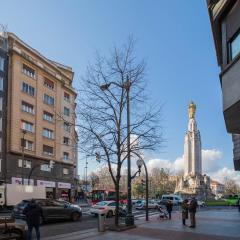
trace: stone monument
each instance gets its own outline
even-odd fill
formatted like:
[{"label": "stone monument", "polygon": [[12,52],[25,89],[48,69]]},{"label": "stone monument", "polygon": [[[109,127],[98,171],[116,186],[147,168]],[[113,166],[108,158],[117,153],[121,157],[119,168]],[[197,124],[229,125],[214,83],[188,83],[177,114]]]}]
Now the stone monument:
[{"label": "stone monument", "polygon": [[188,110],[189,115],[188,130],[185,136],[184,147],[184,174],[178,181],[176,186],[175,193],[182,195],[182,197],[186,198],[193,195],[199,199],[205,199],[211,195],[212,195],[210,187],[210,177],[206,175],[207,174],[202,175],[202,166],[201,137],[200,132],[197,128],[197,123],[195,117],[196,110],[196,106],[192,101],[189,105]]}]

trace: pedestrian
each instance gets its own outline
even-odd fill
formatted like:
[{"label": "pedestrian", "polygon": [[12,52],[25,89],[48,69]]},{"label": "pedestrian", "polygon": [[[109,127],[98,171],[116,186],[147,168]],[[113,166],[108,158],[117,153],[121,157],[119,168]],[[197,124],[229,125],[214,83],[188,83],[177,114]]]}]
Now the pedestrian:
[{"label": "pedestrian", "polygon": [[169,220],[171,219],[171,214],[173,206],[173,204],[171,200],[169,200],[166,205],[167,211],[168,212]]},{"label": "pedestrian", "polygon": [[26,215],[26,220],[28,228],[27,236],[27,240],[31,240],[32,238],[32,231],[34,227],[35,229],[37,240],[40,240],[40,228],[39,230],[40,224],[40,219],[42,216],[42,208],[38,205],[34,199],[32,199],[25,208],[23,212],[24,215]]},{"label": "pedestrian", "polygon": [[196,221],[195,216],[198,205],[197,201],[194,196],[193,198],[192,196],[192,200],[191,198],[189,206],[190,222],[190,226],[188,227],[193,228],[197,227],[196,226]]},{"label": "pedestrian", "polygon": [[182,224],[185,225],[186,225],[186,219],[188,219],[188,199],[185,199],[182,203],[182,207],[181,205],[182,209]]}]

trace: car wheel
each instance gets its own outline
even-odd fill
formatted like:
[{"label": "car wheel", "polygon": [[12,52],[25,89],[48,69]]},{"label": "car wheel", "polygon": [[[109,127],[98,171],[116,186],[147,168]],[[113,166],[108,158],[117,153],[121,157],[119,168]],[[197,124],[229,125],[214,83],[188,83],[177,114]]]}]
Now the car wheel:
[{"label": "car wheel", "polygon": [[42,216],[40,218],[40,225],[43,225],[44,224],[44,220]]},{"label": "car wheel", "polygon": [[14,228],[14,230],[13,228],[11,232],[16,234],[19,236],[15,238],[17,239],[15,240],[24,240],[24,234],[20,229]]},{"label": "car wheel", "polygon": [[75,213],[72,213],[71,217],[72,221],[79,221],[80,219],[80,214],[77,212],[73,212]]},{"label": "car wheel", "polygon": [[113,217],[113,212],[111,211],[110,210],[107,214],[108,219],[109,218]]}]

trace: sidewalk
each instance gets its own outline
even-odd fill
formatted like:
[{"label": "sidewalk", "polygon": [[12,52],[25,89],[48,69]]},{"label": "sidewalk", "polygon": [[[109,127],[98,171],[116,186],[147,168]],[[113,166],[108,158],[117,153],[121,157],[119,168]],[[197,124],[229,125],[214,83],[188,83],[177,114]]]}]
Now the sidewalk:
[{"label": "sidewalk", "polygon": [[148,223],[143,220],[136,221],[137,228],[122,232],[112,232],[108,231],[104,233],[98,233],[97,229],[93,229],[84,231],[75,232],[70,234],[65,234],[59,235],[52,237],[42,239],[45,240],[53,240],[57,239],[62,240],[80,240],[84,239],[99,240],[116,240],[120,239],[133,240],[151,240],[155,239],[164,240],[240,240],[240,213],[236,211],[231,210],[220,211],[206,211],[197,213],[197,227],[193,229],[181,225],[181,217],[179,213],[174,213],[172,221],[166,220],[158,220],[156,216],[152,217]]}]

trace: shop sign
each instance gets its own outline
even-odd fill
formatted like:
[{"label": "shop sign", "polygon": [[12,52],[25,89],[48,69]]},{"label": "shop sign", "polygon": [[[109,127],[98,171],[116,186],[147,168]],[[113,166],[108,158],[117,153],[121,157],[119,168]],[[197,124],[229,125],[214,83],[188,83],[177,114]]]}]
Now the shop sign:
[{"label": "shop sign", "polygon": [[70,183],[58,182],[58,188],[72,189],[71,188],[71,184]]},{"label": "shop sign", "polygon": [[55,188],[56,184],[55,186],[55,182],[48,181],[38,180],[37,181],[37,186],[42,186],[46,187]]}]

